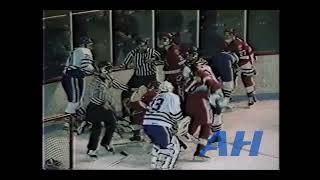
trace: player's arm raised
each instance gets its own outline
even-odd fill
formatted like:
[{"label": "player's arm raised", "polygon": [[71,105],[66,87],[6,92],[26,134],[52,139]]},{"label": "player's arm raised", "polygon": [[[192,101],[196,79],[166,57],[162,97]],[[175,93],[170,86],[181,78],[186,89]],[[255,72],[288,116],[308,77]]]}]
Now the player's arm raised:
[{"label": "player's arm raised", "polygon": [[133,51],[130,51],[127,55],[124,61],[120,66],[120,68],[127,68],[127,67],[132,61],[133,55]]},{"label": "player's arm raised", "polygon": [[208,72],[204,71],[198,71],[197,74],[201,79],[203,83],[204,84],[209,87],[210,90],[214,92],[222,87],[219,81]]}]

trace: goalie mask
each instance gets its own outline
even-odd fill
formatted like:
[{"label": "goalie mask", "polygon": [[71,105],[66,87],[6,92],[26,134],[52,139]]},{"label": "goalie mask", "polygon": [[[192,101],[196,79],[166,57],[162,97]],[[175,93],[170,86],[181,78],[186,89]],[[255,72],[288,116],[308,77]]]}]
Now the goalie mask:
[{"label": "goalie mask", "polygon": [[80,47],[84,47],[89,49],[93,49],[93,43],[92,39],[86,36],[82,36],[84,37],[80,37],[79,44]]},{"label": "goalie mask", "polygon": [[162,82],[159,86],[160,93],[161,92],[173,92],[174,88],[174,87],[170,82],[166,81]]}]

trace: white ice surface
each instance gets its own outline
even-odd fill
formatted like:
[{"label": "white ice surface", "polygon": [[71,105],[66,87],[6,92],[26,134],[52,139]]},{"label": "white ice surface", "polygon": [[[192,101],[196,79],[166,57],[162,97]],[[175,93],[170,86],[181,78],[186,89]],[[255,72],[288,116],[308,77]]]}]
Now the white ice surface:
[{"label": "white ice surface", "polygon": [[[208,151],[207,155],[213,158],[209,161],[205,162],[196,162],[192,161],[192,155],[195,149],[195,145],[190,145],[188,149],[183,153],[182,151],[175,169],[180,170],[260,170],[279,169],[279,100],[265,100],[257,102],[251,109],[242,108],[246,105],[246,101],[236,103],[233,112],[228,112],[223,115],[224,126],[223,128],[227,134],[227,143],[228,156],[218,156],[218,150]],[[113,167],[108,167],[109,164],[123,157],[123,156],[118,153],[114,155],[105,151],[104,149],[99,149],[99,159],[94,161],[90,160],[85,153],[88,140],[88,134],[75,137],[75,169],[110,170],[149,170],[150,158],[149,153],[151,149],[151,145],[147,143],[139,143],[122,146],[116,146],[116,151],[119,152],[124,150],[130,154],[128,158],[123,160],[118,164]],[[230,156],[236,131],[245,131],[245,140],[252,140],[253,134],[255,130],[262,130],[263,134],[258,156],[248,156],[250,147],[250,145],[244,146],[240,153],[240,156]]]}]

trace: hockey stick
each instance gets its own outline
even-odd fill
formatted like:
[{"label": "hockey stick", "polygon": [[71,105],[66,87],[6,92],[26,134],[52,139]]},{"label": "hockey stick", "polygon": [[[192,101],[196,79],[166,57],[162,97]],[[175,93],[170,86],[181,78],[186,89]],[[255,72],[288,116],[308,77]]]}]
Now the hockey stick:
[{"label": "hockey stick", "polygon": [[182,146],[185,150],[186,149],[189,147],[185,144],[187,143],[185,143],[181,140],[180,139],[178,136],[176,136],[178,141],[179,141],[181,148]]},{"label": "hockey stick", "polygon": [[129,141],[125,142],[121,142],[112,144],[114,146],[118,146],[132,144],[141,143],[144,141]]},{"label": "hockey stick", "polygon": [[128,153],[125,151],[121,151],[120,154],[124,156],[123,157],[107,165],[107,167],[113,167],[120,163],[124,160],[127,159],[132,156],[132,155]]}]

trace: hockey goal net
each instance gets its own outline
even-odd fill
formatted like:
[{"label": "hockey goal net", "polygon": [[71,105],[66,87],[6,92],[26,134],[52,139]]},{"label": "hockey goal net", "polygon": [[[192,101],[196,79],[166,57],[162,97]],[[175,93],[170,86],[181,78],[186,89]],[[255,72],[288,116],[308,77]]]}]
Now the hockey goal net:
[{"label": "hockey goal net", "polygon": [[59,115],[54,117],[45,119],[43,122],[43,129],[42,133],[43,143],[42,147],[43,151],[43,169],[48,170],[64,170],[73,168],[73,148],[72,143],[73,145],[73,139],[72,130],[70,125],[71,121],[71,115]]}]

